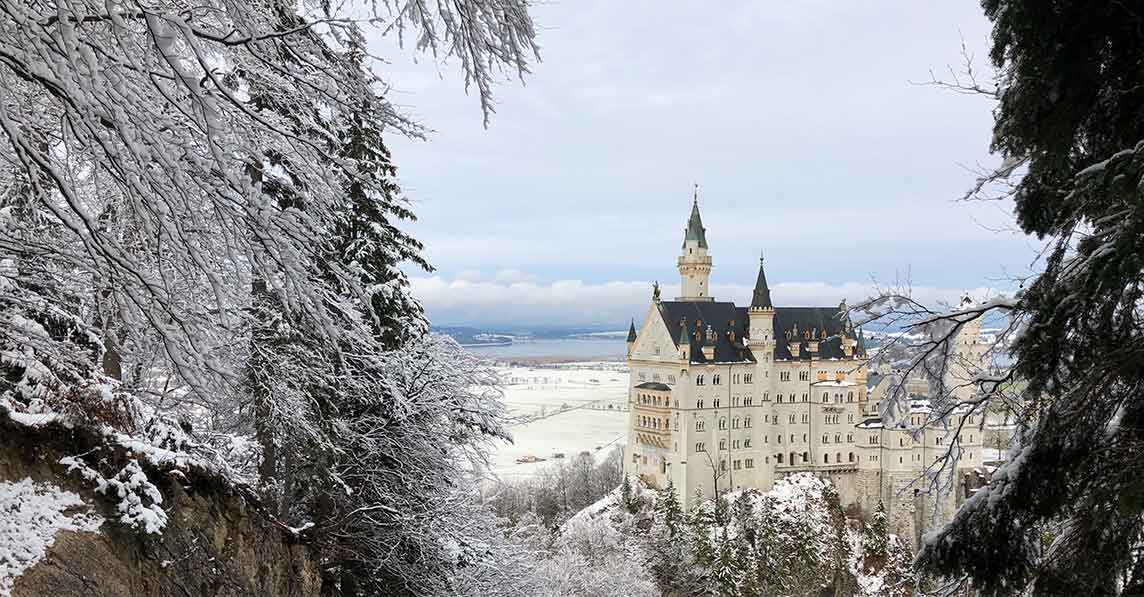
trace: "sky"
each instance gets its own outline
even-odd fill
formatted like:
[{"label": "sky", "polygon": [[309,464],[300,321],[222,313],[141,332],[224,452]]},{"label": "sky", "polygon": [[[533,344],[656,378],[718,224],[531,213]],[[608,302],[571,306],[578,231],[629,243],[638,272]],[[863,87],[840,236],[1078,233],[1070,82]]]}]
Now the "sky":
[{"label": "sky", "polygon": [[696,185],[713,261],[712,292],[716,298],[748,303],[760,255],[765,255],[768,280],[778,305],[829,305],[862,299],[878,285],[906,282],[926,301],[952,300],[966,292],[982,295],[1013,288],[1015,278],[1028,274],[1041,244],[1014,231],[1010,204],[958,202],[975,178],[974,169],[1000,161],[989,154],[993,101],[921,84],[961,66],[963,44],[988,79],[988,24],[975,0],[950,2],[809,0],[711,3],[664,0],[576,0],[534,5],[541,59],[522,80],[506,75],[495,88],[496,112],[485,129],[476,95],[466,93],[458,65],[382,39],[375,42],[389,61],[380,72],[390,82],[389,100],[433,131],[427,140],[389,138],[401,185],[419,219],[405,227],[424,243],[435,273],[409,270],[414,291],[436,325],[621,325],[647,311],[653,281],[660,280],[668,297],[679,290],[675,263]]}]

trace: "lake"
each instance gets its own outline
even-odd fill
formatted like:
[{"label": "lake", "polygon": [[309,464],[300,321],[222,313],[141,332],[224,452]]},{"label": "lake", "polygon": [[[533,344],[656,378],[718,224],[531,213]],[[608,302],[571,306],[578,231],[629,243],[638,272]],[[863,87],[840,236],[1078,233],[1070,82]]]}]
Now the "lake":
[{"label": "lake", "polygon": [[540,339],[514,342],[512,345],[479,347],[469,346],[465,349],[477,355],[494,359],[505,358],[543,358],[589,360],[622,361],[626,359],[627,347],[625,338],[621,337]]}]

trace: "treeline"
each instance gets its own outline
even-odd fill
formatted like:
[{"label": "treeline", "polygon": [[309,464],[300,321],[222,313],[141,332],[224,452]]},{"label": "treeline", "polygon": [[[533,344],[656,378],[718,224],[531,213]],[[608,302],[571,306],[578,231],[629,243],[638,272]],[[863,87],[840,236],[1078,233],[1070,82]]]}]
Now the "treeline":
[{"label": "treeline", "polygon": [[910,567],[912,556],[907,544],[889,533],[883,508],[879,508],[864,521],[847,518],[832,485],[811,475],[803,473],[777,481],[771,493],[747,490],[708,499],[686,512],[671,487],[656,492],[625,481],[605,498],[553,529],[545,526],[533,511],[524,513],[513,527],[513,539],[541,555],[537,578],[549,595],[644,595],[697,596],[848,595],[905,597],[913,594],[917,583]]},{"label": "treeline", "polygon": [[515,526],[526,515],[534,515],[547,529],[563,522],[579,511],[601,499],[621,484],[623,478],[622,449],[614,448],[598,463],[593,453],[585,451],[570,459],[564,459],[543,469],[532,477],[501,482],[488,498],[488,503],[498,517]]}]

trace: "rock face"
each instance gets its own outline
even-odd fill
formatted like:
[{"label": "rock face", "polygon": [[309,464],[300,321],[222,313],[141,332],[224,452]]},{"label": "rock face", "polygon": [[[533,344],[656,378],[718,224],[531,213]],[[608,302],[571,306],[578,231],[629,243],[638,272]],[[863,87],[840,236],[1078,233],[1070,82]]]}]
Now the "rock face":
[{"label": "rock face", "polygon": [[125,448],[107,445],[94,433],[53,424],[32,428],[14,423],[0,411],[0,480],[17,481],[27,478],[52,483],[79,495],[107,520],[97,533],[60,531],[45,558],[15,579],[13,597],[66,596],[228,596],[253,595],[304,597],[321,594],[321,579],[314,551],[262,513],[254,497],[202,470],[167,469],[148,463],[143,468],[149,480],[161,490],[168,522],[160,535],[144,535],[117,524],[116,501],[96,492],[93,484],[78,477],[59,462],[62,457],[83,454],[98,446],[93,458],[106,462],[128,458]]}]

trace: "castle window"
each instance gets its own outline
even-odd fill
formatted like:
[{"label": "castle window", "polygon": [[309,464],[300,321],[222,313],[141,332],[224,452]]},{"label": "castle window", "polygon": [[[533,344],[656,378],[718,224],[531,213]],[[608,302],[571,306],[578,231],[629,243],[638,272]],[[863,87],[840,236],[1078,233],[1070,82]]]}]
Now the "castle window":
[{"label": "castle window", "polygon": [[780,381],[789,381],[790,379],[790,372],[780,372]]},{"label": "castle window", "polygon": [[705,378],[703,374],[700,374],[696,376],[696,380],[695,385],[700,386],[706,385],[705,384]]},{"label": "castle window", "polygon": [[696,403],[696,407],[697,409],[701,409],[704,407],[704,403],[703,399],[698,399]]},{"label": "castle window", "polygon": [[802,439],[802,440],[804,443],[807,442],[807,434],[803,434]]},{"label": "castle window", "polygon": [[728,427],[726,427],[727,423],[725,418],[720,418],[719,420],[718,427],[720,430],[724,430]]},{"label": "castle window", "polygon": [[782,455],[781,453],[776,455],[776,463],[779,464],[783,464],[783,453]]},{"label": "castle window", "polygon": [[753,468],[754,466],[753,461],[754,460],[749,458],[745,460],[745,464],[746,468]]},{"label": "castle window", "polygon": [[824,454],[824,463],[829,463],[829,456],[828,454]]},{"label": "castle window", "polygon": [[800,371],[799,374],[799,380],[802,381],[808,381],[809,379],[809,372],[807,371]]},{"label": "castle window", "polygon": [[743,447],[748,449],[751,448],[751,440],[749,437],[745,439],[743,443]]},{"label": "castle window", "polygon": [[719,408],[721,403],[721,399],[717,397],[713,400],[713,407],[715,408]]},{"label": "castle window", "polygon": [[854,423],[854,416],[853,414],[849,414],[848,417],[848,423]]},{"label": "castle window", "polygon": [[741,441],[739,440],[734,440],[733,443],[733,449],[737,450],[740,449],[741,445]]},{"label": "castle window", "polygon": [[697,442],[695,445],[695,451],[698,452],[705,452],[705,444],[702,442]]},{"label": "castle window", "polygon": [[741,467],[741,461],[739,460],[734,460],[733,463],[733,468],[738,471]]},{"label": "castle window", "polygon": [[721,439],[719,443],[719,450],[723,451],[727,449],[727,444],[725,439]]},{"label": "castle window", "polygon": [[802,396],[802,402],[807,402],[809,401],[809,397],[808,393],[803,393]]},{"label": "castle window", "polygon": [[714,376],[713,374],[712,384],[715,385],[720,385],[721,383],[721,376],[717,374],[715,374]]},{"label": "castle window", "polygon": [[763,401],[766,402],[770,401],[769,400],[769,392],[765,392],[763,397]]},{"label": "castle window", "polygon": [[[744,427],[749,428],[751,427],[751,417],[746,417],[744,421]],[[972,438],[971,436],[971,440],[972,442]]]},{"label": "castle window", "polygon": [[822,438],[822,443],[827,444],[825,443],[829,443],[829,439],[828,435],[824,434]]},{"label": "castle window", "polygon": [[855,460],[855,456],[853,452],[850,452],[848,455],[848,462],[854,462]]},{"label": "castle window", "polygon": [[834,437],[834,442],[837,443],[841,443],[841,435],[836,433]]},{"label": "castle window", "polygon": [[847,401],[851,403],[854,401],[854,394],[852,391],[847,393]]},{"label": "castle window", "polygon": [[777,443],[780,444],[782,443],[782,435],[778,435],[777,438]]},{"label": "castle window", "polygon": [[840,463],[841,461],[841,455],[840,453],[836,453],[835,463]]},{"label": "castle window", "polygon": [[828,401],[828,393],[826,392],[825,391],[822,395],[822,403],[827,403]]},{"label": "castle window", "polygon": [[808,463],[809,461],[809,453],[804,451],[802,454],[802,462],[804,463]]},{"label": "castle window", "polygon": [[777,403],[783,403],[783,396],[782,394],[778,394],[777,397]]},{"label": "castle window", "polygon": [[795,436],[794,434],[791,434],[790,438],[790,442],[793,443],[796,441]]},{"label": "castle window", "polygon": [[745,374],[744,377],[744,383],[748,384],[752,383],[753,378],[753,374]]},{"label": "castle window", "polygon": [[723,471],[727,470],[727,462],[725,459],[721,459],[720,462],[720,470],[724,470]]},{"label": "castle window", "polygon": [[789,417],[789,421],[791,424],[795,423],[795,415],[793,414],[792,413]]},{"label": "castle window", "polygon": [[696,431],[703,431],[705,427],[705,424],[703,420],[697,420],[696,423],[695,427]]},{"label": "castle window", "polygon": [[736,417],[732,421],[732,428],[735,429],[739,429],[740,419]]},{"label": "castle window", "polygon": [[847,434],[847,442],[849,443],[853,443],[853,435],[851,434]]}]

